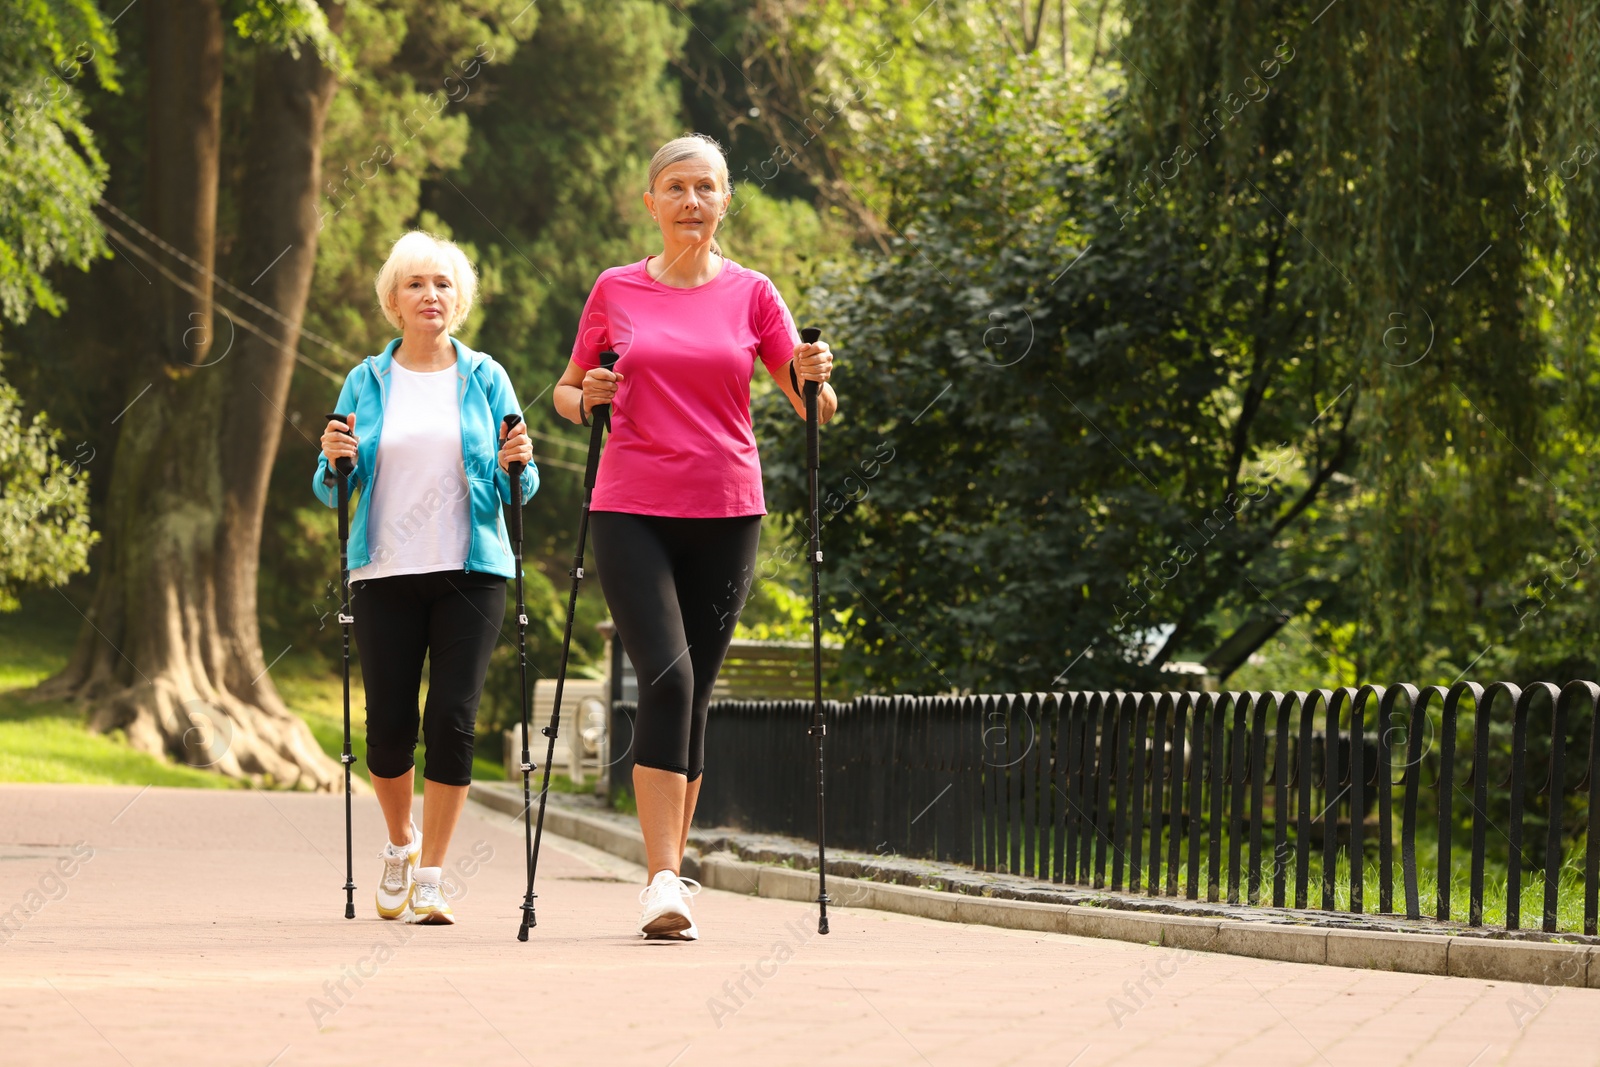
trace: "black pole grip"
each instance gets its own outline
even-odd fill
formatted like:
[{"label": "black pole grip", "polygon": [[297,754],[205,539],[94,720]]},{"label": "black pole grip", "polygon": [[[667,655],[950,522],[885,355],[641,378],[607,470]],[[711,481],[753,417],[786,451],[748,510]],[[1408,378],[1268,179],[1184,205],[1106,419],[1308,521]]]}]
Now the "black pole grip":
[{"label": "black pole grip", "polygon": [[[585,488],[592,491],[596,483],[603,434],[610,429],[610,403],[591,408],[591,439],[588,452],[585,476]],[[608,349],[600,354],[601,369],[612,370],[619,359],[618,353]]]},{"label": "black pole grip", "polygon": [[[523,512],[521,498],[521,481],[524,470],[524,463],[513,462],[508,465],[508,471],[511,487],[511,503],[508,507],[511,539],[519,544],[523,538]],[[504,415],[502,421],[505,439],[509,439],[511,430],[521,423],[522,415],[515,413]]]},{"label": "black pole grip", "polygon": [[[347,457],[339,457],[334,464],[337,472],[347,476],[353,472],[354,466],[353,461]],[[325,419],[330,422],[335,421],[343,422],[347,425],[351,416],[337,413],[325,414]],[[349,436],[348,430],[342,432]]]},{"label": "black pole grip", "polygon": [[[336,485],[336,504],[338,512],[338,534],[341,545],[341,557],[344,553],[344,545],[349,541],[348,522],[349,477],[354,468],[353,462],[347,457],[339,457],[333,465],[339,476]],[[349,416],[336,413],[329,413],[324,416],[329,422],[338,421],[348,425]],[[351,436],[347,430],[342,432]]]},{"label": "black pole grip", "polygon": [[[806,437],[807,463],[808,469],[816,471],[819,467],[819,428],[817,405],[820,388],[820,383],[808,379],[804,384],[803,392],[806,410],[807,433]],[[815,344],[821,339],[821,329],[814,327],[807,327],[800,331],[802,343]]]}]

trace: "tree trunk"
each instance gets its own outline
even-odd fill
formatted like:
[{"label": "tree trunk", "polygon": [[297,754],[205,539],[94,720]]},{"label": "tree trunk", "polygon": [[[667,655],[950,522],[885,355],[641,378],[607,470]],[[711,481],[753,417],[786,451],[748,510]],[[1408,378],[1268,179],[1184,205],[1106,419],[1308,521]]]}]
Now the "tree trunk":
[{"label": "tree trunk", "polygon": [[[310,47],[299,58],[263,49],[258,55],[237,261],[255,280],[253,296],[278,311],[282,321],[247,307],[240,313],[276,341],[269,344],[236,327],[227,311],[212,321],[211,291],[220,126],[222,25],[214,0],[152,0],[150,8],[150,216],[157,234],[206,268],[186,270],[170,256],[166,266],[205,296],[164,282],[147,374],[135,377],[113,467],[99,586],[70,664],[40,692],[86,699],[94,730],[123,729],[132,746],[232,775],[303,788],[333,790],[340,776],[338,764],[321,752],[304,722],[288,711],[274,688],[260,646],[255,597],[262,514],[316,251],[315,200],[323,125],[336,83]],[[181,49],[186,63],[163,62]]]},{"label": "tree trunk", "polygon": [[163,349],[169,354],[186,353],[185,362],[204,364],[208,352],[212,311],[212,278],[209,272],[214,262],[221,129],[223,38],[222,15],[215,0],[152,0],[146,5],[148,53],[147,146],[146,194],[149,208],[149,228],[206,268],[203,272],[176,260],[167,266],[196,293],[167,282],[159,282],[159,333]]},{"label": "tree trunk", "polygon": [[[257,601],[260,544],[267,489],[282,434],[295,354],[316,260],[319,220],[316,212],[325,121],[337,81],[309,46],[296,58],[284,52],[262,52],[259,58],[241,204],[245,205],[238,261],[255,298],[278,310],[284,322],[252,316],[274,343],[240,332],[232,362],[223,370],[229,380],[219,445],[224,496],[218,558],[219,620],[228,651],[229,687],[239,692],[252,691],[258,703],[281,707],[260,647]],[[303,446],[309,467],[317,449],[296,431],[292,445]],[[339,31],[343,6],[328,9],[330,28]]]}]

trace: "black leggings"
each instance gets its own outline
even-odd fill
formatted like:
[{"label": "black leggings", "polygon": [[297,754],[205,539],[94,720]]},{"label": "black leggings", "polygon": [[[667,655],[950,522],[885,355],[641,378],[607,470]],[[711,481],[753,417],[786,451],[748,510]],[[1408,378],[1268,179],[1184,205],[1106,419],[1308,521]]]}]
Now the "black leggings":
[{"label": "black leggings", "polygon": [[426,780],[462,787],[471,783],[475,718],[489,662],[505,611],[506,579],[492,574],[443,571],[376,578],[352,583],[352,612],[367,701],[367,769],[384,779],[402,776],[414,766],[419,723],[418,698],[424,655],[429,660],[429,691],[421,726],[426,744]]},{"label": "black leggings", "polygon": [[634,765],[684,773],[690,781],[698,779],[704,768],[704,734],[711,693],[751,585],[760,533],[760,516],[702,519],[649,516],[615,512],[594,512],[591,516],[595,556],[601,584],[618,633],[638,679],[638,712],[634,730]]}]

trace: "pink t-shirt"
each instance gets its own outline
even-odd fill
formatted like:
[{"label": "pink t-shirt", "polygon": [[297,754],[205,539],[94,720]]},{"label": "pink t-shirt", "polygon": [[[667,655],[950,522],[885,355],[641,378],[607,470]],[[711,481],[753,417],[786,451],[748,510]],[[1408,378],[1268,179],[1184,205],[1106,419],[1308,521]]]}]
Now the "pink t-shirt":
[{"label": "pink t-shirt", "polygon": [[689,289],[667,286],[650,277],[643,260],[603,271],[587,299],[571,359],[586,370],[599,366],[599,353],[611,348],[620,354],[614,369],[623,376],[613,406],[610,435],[599,468],[591,509],[659,516],[705,518],[765,515],[762,477],[750,410],[750,384],[757,356],[769,369],[781,369],[800,340],[792,316],[770,279],[725,259],[720,273],[708,283]]}]

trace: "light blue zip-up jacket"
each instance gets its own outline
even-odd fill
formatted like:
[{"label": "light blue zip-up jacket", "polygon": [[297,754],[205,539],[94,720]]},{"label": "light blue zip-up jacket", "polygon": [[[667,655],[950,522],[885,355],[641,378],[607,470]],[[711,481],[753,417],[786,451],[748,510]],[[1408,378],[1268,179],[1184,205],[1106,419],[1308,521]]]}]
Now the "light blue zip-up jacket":
[{"label": "light blue zip-up jacket", "polygon": [[[509,579],[515,577],[515,563],[501,505],[511,503],[510,478],[498,465],[501,417],[521,411],[507,372],[490,356],[473,350],[451,338],[455,348],[464,471],[469,492],[471,536],[465,570],[493,574]],[[351,570],[371,563],[367,538],[367,520],[370,500],[382,471],[376,467],[394,353],[401,339],[390,341],[382,353],[365,359],[347,375],[335,409],[341,414],[356,413],[355,435],[358,439],[356,466],[350,478],[350,493],[360,493],[350,528],[348,551]],[[337,507],[337,481],[326,456],[319,453],[312,489],[319,500],[330,507]],[[521,477],[523,504],[538,491],[538,468],[531,462]]]}]

